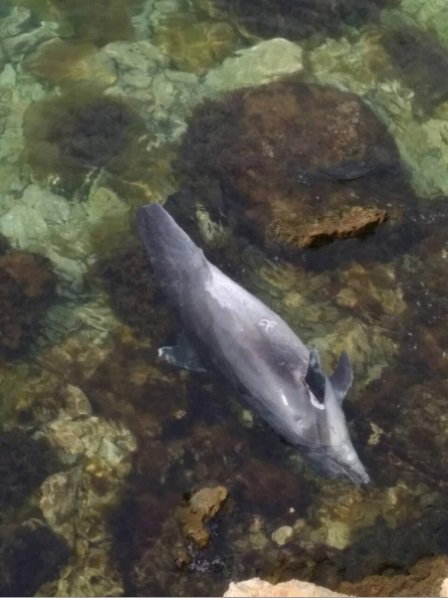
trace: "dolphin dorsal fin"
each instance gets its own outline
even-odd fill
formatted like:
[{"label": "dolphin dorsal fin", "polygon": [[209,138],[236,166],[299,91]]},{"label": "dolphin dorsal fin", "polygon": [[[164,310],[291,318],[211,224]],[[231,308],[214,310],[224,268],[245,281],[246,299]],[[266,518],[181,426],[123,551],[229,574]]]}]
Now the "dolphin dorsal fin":
[{"label": "dolphin dorsal fin", "polygon": [[351,386],[353,381],[353,370],[347,353],[343,351],[340,356],[334,372],[331,376],[330,379],[336,398],[341,402],[342,402]]}]

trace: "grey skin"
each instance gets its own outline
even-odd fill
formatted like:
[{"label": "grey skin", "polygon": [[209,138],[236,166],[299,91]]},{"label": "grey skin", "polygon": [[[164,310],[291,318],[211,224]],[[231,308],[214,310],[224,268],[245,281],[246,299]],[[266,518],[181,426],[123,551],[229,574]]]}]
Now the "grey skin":
[{"label": "grey skin", "polygon": [[156,277],[169,301],[176,309],[187,336],[175,347],[163,347],[158,353],[171,363],[184,368],[202,370],[202,364],[220,373],[237,389],[249,406],[288,442],[300,448],[314,463],[321,472],[331,477],[347,477],[356,484],[368,483],[369,477],[352,444],[341,404],[353,380],[352,369],[346,353],[342,354],[333,375],[329,377],[322,371],[317,350],[308,349],[287,324],[263,303],[228,277],[205,258],[204,254],[177,224],[164,208],[157,204],[148,204],[137,211],[137,228],[151,261]]}]

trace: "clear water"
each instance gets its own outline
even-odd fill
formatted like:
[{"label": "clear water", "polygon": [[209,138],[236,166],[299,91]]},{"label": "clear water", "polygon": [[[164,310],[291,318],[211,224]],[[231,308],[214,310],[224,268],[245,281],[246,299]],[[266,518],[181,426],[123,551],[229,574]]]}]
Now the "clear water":
[{"label": "clear water", "polygon": [[[424,557],[446,554],[448,515],[446,503],[448,422],[446,412],[448,336],[446,314],[448,156],[448,13],[443,1],[332,2],[320,9],[305,2],[183,0],[3,0],[0,9],[0,460],[0,594],[9,595],[221,595],[231,581],[258,576],[276,581],[296,577],[336,589],[374,574],[389,576],[405,573]],[[318,345],[328,371],[346,349],[355,367],[355,383],[344,405],[354,443],[373,480],[365,489],[317,476],[299,454],[242,406],[231,392],[212,376],[175,370],[157,361],[157,349],[176,334],[176,318],[153,279],[133,226],[135,207],[151,201],[163,201],[211,260],[281,314],[307,343]],[[189,500],[198,490],[223,486],[229,494],[215,516],[181,526]],[[342,218],[349,209],[378,210],[388,218],[366,234]],[[316,222],[325,229],[312,248],[307,240]],[[190,535],[208,535],[203,548]],[[368,583],[361,593],[375,593]]]}]

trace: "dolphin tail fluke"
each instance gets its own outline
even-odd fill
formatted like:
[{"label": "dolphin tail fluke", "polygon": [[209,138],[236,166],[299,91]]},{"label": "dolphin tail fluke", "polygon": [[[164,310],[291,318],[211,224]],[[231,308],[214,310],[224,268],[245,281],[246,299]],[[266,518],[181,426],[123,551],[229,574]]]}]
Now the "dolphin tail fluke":
[{"label": "dolphin tail fluke", "polygon": [[181,281],[192,281],[192,277],[203,274],[208,264],[202,252],[161,205],[155,203],[139,207],[136,214],[136,225],[141,239],[149,256],[157,277],[169,297],[183,291]]}]

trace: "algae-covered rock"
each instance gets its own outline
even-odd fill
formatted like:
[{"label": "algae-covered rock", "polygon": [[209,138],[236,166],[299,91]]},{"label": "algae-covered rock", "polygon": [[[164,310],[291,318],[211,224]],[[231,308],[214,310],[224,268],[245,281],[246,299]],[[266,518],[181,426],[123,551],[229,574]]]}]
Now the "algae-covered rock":
[{"label": "algae-covered rock", "polygon": [[105,53],[100,53],[95,45],[89,42],[72,42],[55,39],[41,45],[35,53],[27,56],[23,63],[23,69],[41,79],[49,81],[62,87],[87,85],[100,88],[106,88],[116,83],[116,75],[113,63]]},{"label": "algae-covered rock", "polygon": [[105,168],[112,172],[122,172],[128,162],[129,155],[145,129],[144,122],[132,108],[122,100],[107,97],[99,93],[89,91],[79,92],[74,97],[70,92],[60,96],[50,96],[40,102],[31,105],[25,114],[23,123],[27,147],[28,160],[34,171],[36,178],[42,181],[55,180],[60,187],[72,191],[79,186],[92,169]]},{"label": "algae-covered rock", "polygon": [[177,12],[168,13],[157,26],[152,39],[153,43],[164,51],[174,62],[179,69],[200,74],[205,72],[211,67],[220,62],[234,49],[238,47],[238,37],[233,27],[224,21],[199,20],[195,13]]},{"label": "algae-covered rock", "polygon": [[270,249],[281,249],[293,253],[306,246],[328,242],[335,238],[362,234],[385,219],[384,208],[392,203],[399,207],[403,200],[400,196],[406,185],[395,143],[370,109],[357,96],[334,89],[287,80],[227,95],[222,101],[205,102],[195,110],[181,145],[180,168],[186,182],[205,203],[209,198],[203,195],[218,182],[224,199],[244,220],[246,226],[250,226]]}]

